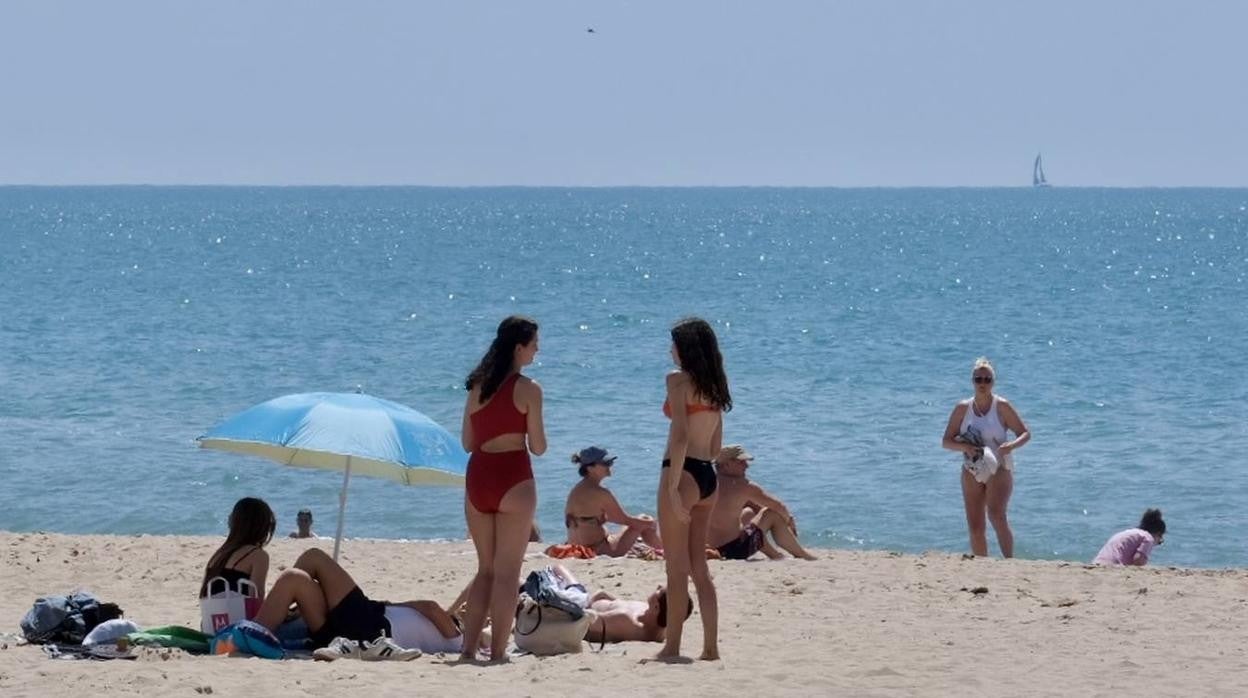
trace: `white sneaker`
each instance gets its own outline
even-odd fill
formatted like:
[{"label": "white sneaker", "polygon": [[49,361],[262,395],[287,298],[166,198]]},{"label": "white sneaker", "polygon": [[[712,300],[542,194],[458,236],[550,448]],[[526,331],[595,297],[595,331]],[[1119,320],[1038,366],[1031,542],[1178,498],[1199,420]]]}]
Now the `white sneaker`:
[{"label": "white sneaker", "polygon": [[342,658],[360,659],[364,655],[359,642],[342,637],[336,637],[325,647],[314,650],[313,655],[314,659],[326,661],[331,661]]},{"label": "white sneaker", "polygon": [[409,661],[422,656],[421,650],[401,647],[388,637],[382,636],[370,643],[365,643],[361,658],[365,661]]}]

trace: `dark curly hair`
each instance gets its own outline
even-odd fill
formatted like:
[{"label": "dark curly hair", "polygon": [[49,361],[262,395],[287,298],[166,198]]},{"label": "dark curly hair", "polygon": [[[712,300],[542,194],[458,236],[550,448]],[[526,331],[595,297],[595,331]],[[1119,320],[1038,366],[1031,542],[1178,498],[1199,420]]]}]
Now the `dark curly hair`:
[{"label": "dark curly hair", "polygon": [[725,413],[732,409],[732,401],[716,336],[711,326],[702,318],[690,317],[679,321],[671,328],[671,335],[682,369],[690,375],[698,395]]},{"label": "dark curly hair", "polygon": [[496,336],[483,358],[468,376],[465,382],[465,389],[470,390],[480,384],[479,402],[483,404],[496,392],[513,369],[515,347],[530,344],[539,329],[535,320],[524,316],[514,315],[504,319],[497,328]]},{"label": "dark curly hair", "polygon": [[1162,517],[1161,509],[1151,508],[1145,511],[1140,521],[1138,528],[1155,535],[1164,535],[1166,531],[1166,524]]}]

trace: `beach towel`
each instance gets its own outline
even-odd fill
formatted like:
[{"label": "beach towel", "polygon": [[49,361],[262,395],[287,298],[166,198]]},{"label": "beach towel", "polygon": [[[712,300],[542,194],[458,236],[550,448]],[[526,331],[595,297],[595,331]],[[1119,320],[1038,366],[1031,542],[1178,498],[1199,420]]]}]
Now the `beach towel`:
[{"label": "beach towel", "polygon": [[625,557],[650,561],[659,561],[663,560],[663,550],[660,548],[655,548],[640,541],[636,541]]},{"label": "beach towel", "polygon": [[955,441],[972,444],[980,448],[978,455],[964,454],[963,461],[963,466],[973,477],[976,481],[982,484],[987,482],[999,470],[1000,464],[993,450],[986,446],[978,430],[973,427],[969,427],[966,431],[954,437]]},{"label": "beach towel", "polygon": [[208,654],[212,637],[201,632],[181,626],[171,625],[152,628],[145,631],[135,632],[126,635],[126,640],[133,645],[172,648],[180,649],[193,654]]},{"label": "beach towel", "polygon": [[44,653],[49,659],[72,660],[81,660],[85,659],[96,660],[127,659],[137,659],[137,655],[130,648],[123,649],[111,644],[87,645],[64,643],[50,643],[42,646]]},{"label": "beach towel", "polygon": [[563,543],[549,546],[544,552],[549,557],[560,559],[572,558],[577,559],[591,559],[597,556],[591,548],[583,545]]}]

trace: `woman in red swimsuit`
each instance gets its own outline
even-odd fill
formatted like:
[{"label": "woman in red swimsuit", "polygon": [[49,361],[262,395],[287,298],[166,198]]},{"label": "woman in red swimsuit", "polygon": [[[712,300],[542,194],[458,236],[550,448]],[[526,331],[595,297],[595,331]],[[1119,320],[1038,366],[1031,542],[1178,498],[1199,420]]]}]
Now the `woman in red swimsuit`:
[{"label": "woman in red swimsuit", "polygon": [[[491,661],[503,661],[518,598],[517,584],[536,508],[537,495],[528,453],[541,456],[547,447],[542,417],[542,390],[536,382],[520,374],[520,370],[531,363],[538,350],[538,327],[535,321],[518,315],[503,320],[488,351],[465,381],[468,394],[463,414],[462,445],[471,454],[467,465],[465,510],[468,529],[477,552],[478,568],[470,587],[464,631],[464,648],[476,648],[487,614],[492,620]],[[472,651],[464,650],[464,659],[474,659]]]},{"label": "woman in red swimsuit", "polygon": [[[679,368],[667,375],[667,396],[663,409],[671,421],[667,446],[658,493],[658,516],[664,544],[669,607],[684,608],[688,601],[688,581],[692,577],[697,594],[704,632],[702,660],[719,659],[717,597],[706,560],[706,543],[711,513],[716,499],[717,480],[712,462],[722,446],[722,414],[732,408],[732,402],[715,333],[708,323],[698,318],[687,318],[677,323],[671,331],[673,358]],[[677,615],[669,617],[661,657],[679,657],[684,619]]]}]

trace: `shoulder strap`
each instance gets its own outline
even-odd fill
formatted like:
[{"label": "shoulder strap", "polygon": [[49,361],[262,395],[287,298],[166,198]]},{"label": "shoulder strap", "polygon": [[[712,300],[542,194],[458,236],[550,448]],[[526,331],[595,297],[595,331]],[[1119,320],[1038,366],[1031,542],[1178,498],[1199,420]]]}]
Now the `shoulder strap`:
[{"label": "shoulder strap", "polygon": [[[597,651],[602,652],[605,647],[606,635],[606,626],[605,617],[599,617],[602,624],[599,647]],[[592,642],[591,645],[592,648]]]},{"label": "shoulder strap", "polygon": [[[260,549],[258,546],[253,546],[249,551],[237,560],[234,564],[236,565],[240,564],[254,553]],[[223,562],[228,563],[228,558]]]}]

